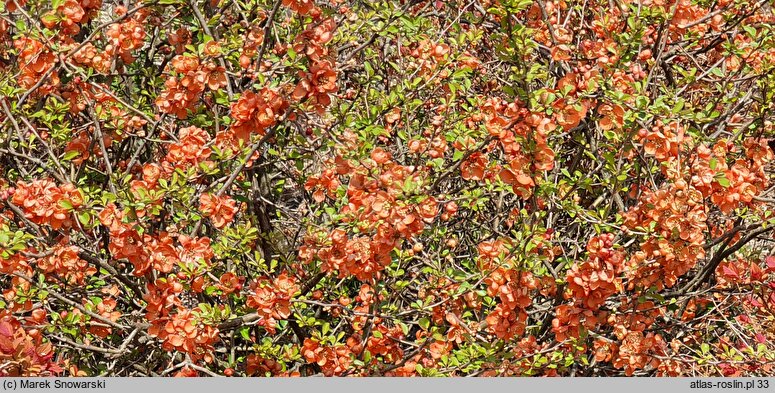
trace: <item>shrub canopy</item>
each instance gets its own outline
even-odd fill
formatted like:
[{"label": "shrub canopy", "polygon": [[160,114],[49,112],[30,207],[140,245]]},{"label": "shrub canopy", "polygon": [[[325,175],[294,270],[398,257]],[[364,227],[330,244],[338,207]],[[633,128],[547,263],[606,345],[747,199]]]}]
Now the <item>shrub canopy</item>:
[{"label": "shrub canopy", "polygon": [[249,0],[0,0],[0,375],[465,376],[772,375],[775,362],[775,269],[771,175],[775,74],[775,18],[772,0],[465,0],[461,1]]}]

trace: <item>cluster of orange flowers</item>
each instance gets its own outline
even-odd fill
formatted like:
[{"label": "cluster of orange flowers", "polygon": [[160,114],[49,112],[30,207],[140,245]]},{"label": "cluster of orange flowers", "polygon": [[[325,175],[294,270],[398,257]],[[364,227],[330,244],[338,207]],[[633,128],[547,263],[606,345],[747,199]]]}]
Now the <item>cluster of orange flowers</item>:
[{"label": "cluster of orange flowers", "polygon": [[[330,232],[328,240],[317,239],[310,236],[305,239],[305,243],[299,251],[300,258],[306,262],[311,262],[317,257],[322,261],[321,270],[326,271],[338,271],[340,277],[345,277],[349,275],[355,275],[363,280],[367,280],[390,263],[389,252],[393,249],[394,241],[389,245],[382,246],[381,250],[376,248],[383,242],[376,243],[379,239],[375,239],[374,243],[366,236],[361,236],[350,239],[344,229],[338,228]],[[374,255],[375,251],[383,253]],[[372,250],[372,244],[374,244],[375,250]]]},{"label": "cluster of orange flowers", "polygon": [[555,312],[555,317],[552,321],[552,330],[558,342],[570,339],[575,339],[580,337],[582,329],[590,330],[594,328],[605,321],[606,312],[596,311],[586,308],[584,308],[577,304],[563,304],[556,307]]},{"label": "cluster of orange flowers", "polygon": [[645,333],[641,331],[629,331],[623,337],[619,337],[621,344],[618,345],[618,349],[612,363],[616,368],[624,369],[626,376],[632,376],[635,371],[642,369],[648,366],[654,368],[660,368],[664,370],[664,365],[669,365],[672,363],[664,363],[657,356],[665,356],[667,351],[667,344],[661,336],[652,332]]},{"label": "cluster of orange flowers", "polygon": [[327,60],[321,60],[311,64],[307,73],[303,71],[299,73],[300,80],[292,94],[293,99],[300,102],[306,99],[316,108],[319,113],[323,113],[326,107],[330,105],[331,101],[330,94],[336,92],[338,88],[336,82],[337,72],[333,67],[331,62]]},{"label": "cluster of orange flowers", "polygon": [[164,273],[170,273],[180,262],[177,251],[174,246],[173,239],[167,232],[162,231],[156,235],[143,234],[143,245],[146,250],[147,260],[147,264],[151,266],[154,270]]},{"label": "cluster of orange flowers", "polygon": [[[766,140],[749,138],[743,143],[747,159],[738,159],[731,166],[727,164],[728,143],[719,140],[711,149],[703,145],[698,146],[696,150],[696,156],[691,169],[692,175],[691,184],[706,197],[710,197],[712,201],[725,215],[741,205],[751,207],[756,203],[752,198],[768,186],[768,177],[765,171],[765,165],[773,159],[773,154],[766,144]],[[719,175],[724,175],[720,179]],[[722,183],[723,178],[726,182]]]},{"label": "cluster of orange flowers", "polygon": [[507,340],[518,335],[522,335],[525,331],[528,314],[526,310],[532,303],[532,292],[538,288],[538,282],[530,272],[518,270],[510,258],[504,260],[504,256],[508,253],[505,242],[500,240],[482,242],[478,246],[479,255],[478,264],[481,271],[488,273],[484,281],[489,296],[496,297],[501,301],[496,307],[486,318],[488,332],[499,338]]},{"label": "cluster of orange flowers", "polygon": [[193,311],[197,310],[180,309],[177,313],[171,316],[162,324],[160,320],[155,321],[148,330],[149,334],[157,337],[163,341],[162,348],[168,351],[180,351],[188,354],[193,362],[203,360],[208,363],[213,360],[213,344],[219,340],[219,337],[217,328],[201,323]]},{"label": "cluster of orange flowers", "polygon": [[115,204],[109,203],[98,215],[101,224],[108,228],[110,235],[110,242],[108,248],[114,259],[127,259],[134,267],[133,275],[142,276],[152,269],[164,273],[172,272],[176,266],[184,267],[192,273],[193,287],[200,290],[204,284],[205,269],[209,264],[213,256],[209,238],[193,238],[177,234],[178,246],[174,246],[174,235],[163,231],[156,234],[140,234],[135,227],[135,222],[128,220],[125,212],[117,208]]},{"label": "cluster of orange flowers", "polygon": [[679,151],[687,151],[686,147],[691,145],[692,140],[690,136],[686,135],[684,128],[676,120],[665,125],[661,120],[657,120],[651,130],[641,129],[635,139],[636,141],[640,140],[643,144],[644,151],[647,155],[651,155],[661,162],[673,161],[679,158]]},{"label": "cluster of orange flowers", "polygon": [[616,340],[596,335],[592,343],[595,360],[599,362],[610,362],[614,367],[623,369],[629,377],[636,371],[644,368],[654,370],[661,376],[675,376],[680,374],[682,366],[676,361],[668,358],[670,348],[660,334],[647,331],[661,312],[652,301],[625,300],[616,312],[612,312],[584,308],[571,304],[560,305],[556,310],[556,317],[553,321],[553,330],[558,341],[579,338],[582,328],[592,332],[602,325],[612,326]]},{"label": "cluster of orange flowers", "polygon": [[698,260],[704,257],[704,234],[707,229],[707,214],[703,201],[703,196],[696,186],[685,181],[680,156],[692,147],[692,141],[678,122],[665,124],[658,120],[650,132],[641,128],[636,139],[642,141],[646,154],[653,156],[663,163],[662,168],[665,175],[672,181],[655,191],[646,190],[640,197],[639,203],[624,214],[624,227],[633,230],[648,231],[653,235],[641,243],[641,250],[632,255],[627,272],[629,280],[628,289],[636,287],[647,288],[653,286],[659,290],[672,287],[678,278],[693,268]]},{"label": "cluster of orange flowers", "polygon": [[617,340],[616,342],[608,343],[607,347],[612,351],[610,360],[615,367],[624,369],[627,375],[632,375],[635,371],[646,368],[655,369],[658,375],[665,376],[675,376],[679,374],[681,365],[669,357],[671,349],[675,350],[672,345],[668,344],[660,334],[651,331],[658,318],[664,315],[665,310],[650,300],[644,301],[635,296],[623,301],[616,312],[611,313],[607,318],[607,324],[613,327],[613,332]]},{"label": "cluster of orange flowers", "polygon": [[505,165],[491,164],[485,154],[478,152],[472,154],[460,165],[461,175],[466,180],[498,179],[511,186],[514,193],[525,199],[530,197],[536,184],[534,179],[536,172],[553,169],[555,153],[548,145],[547,136],[562,121],[556,121],[539,113],[532,113],[517,102],[508,103],[504,99],[488,98],[482,108],[482,114],[474,114],[469,121],[473,124],[483,121],[491,137],[495,138],[505,154],[503,158]]},{"label": "cluster of orange flowers", "polygon": [[283,365],[279,362],[273,359],[264,357],[254,353],[247,356],[246,361],[246,375],[251,376],[283,376]]},{"label": "cluster of orange flowers", "polygon": [[8,258],[0,258],[0,273],[10,276],[10,287],[3,291],[3,297],[7,303],[6,307],[10,310],[25,309],[32,305],[31,301],[26,304],[17,304],[15,301],[18,292],[23,292],[29,289],[30,283],[16,274],[20,274],[28,277],[32,276],[33,270],[29,263],[28,259],[19,253],[15,253]]},{"label": "cluster of orange flowers", "polygon": [[567,290],[565,297],[571,299],[571,303],[559,305],[555,311],[555,317],[552,322],[552,330],[557,340],[578,339],[583,329],[590,330],[605,322],[609,312],[599,310],[609,298],[623,289],[621,274],[625,266],[625,252],[614,248],[614,235],[609,233],[593,237],[587,244],[587,260],[582,263],[573,265],[566,273]]},{"label": "cluster of orange flowers", "polygon": [[58,275],[69,283],[75,285],[83,285],[85,276],[89,276],[96,273],[97,269],[89,264],[78,256],[78,248],[74,246],[58,245],[53,248],[53,253],[43,258],[38,259],[36,267],[45,273],[54,273]]},{"label": "cluster of orange flowers", "polygon": [[338,178],[338,174],[335,170],[328,168],[330,169],[324,169],[321,174],[316,176],[314,175],[308,178],[304,186],[306,190],[313,191],[312,197],[318,204],[324,201],[326,197],[334,199],[336,197],[335,193],[341,184]]},{"label": "cluster of orange flowers", "polygon": [[[182,26],[177,29],[168,33],[167,38],[168,43],[174,47],[175,54],[180,55],[186,52],[186,45],[190,44],[192,39],[192,35],[190,30],[186,26]],[[164,53],[170,53],[167,49]]]},{"label": "cluster of orange flowers", "polygon": [[[118,304],[115,298],[111,297],[99,298],[95,306],[95,300],[84,301],[87,308],[91,308],[91,311],[104,318],[113,322],[117,322],[121,318],[122,314],[120,311],[116,311]],[[88,324],[88,329],[90,333],[102,338],[106,338],[113,333],[113,329],[111,326],[100,324]],[[79,311],[76,307],[73,311]],[[116,287],[115,289],[116,293],[118,290]]]},{"label": "cluster of orange flowers", "polygon": [[[420,154],[424,154],[433,159],[443,157],[449,148],[447,142],[442,135],[437,134],[431,138],[422,138],[409,141],[408,146],[408,150],[413,153]],[[440,125],[440,122],[435,122]]]},{"label": "cluster of orange flowers", "polygon": [[[184,235],[178,235],[177,239],[179,244],[177,251],[179,257],[182,265],[196,277],[200,277],[206,275],[206,269],[210,266],[214,253],[211,247],[211,239],[208,237],[191,237]],[[194,289],[198,291],[198,285],[194,285]]]},{"label": "cluster of orange flowers", "polygon": [[148,251],[145,249],[142,236],[138,233],[134,222],[129,222],[125,213],[114,204],[110,203],[98,214],[99,222],[108,229],[110,234],[110,242],[108,248],[113,258],[118,259],[126,258],[134,267],[134,274],[138,276],[142,276],[152,267],[152,263],[148,256]]},{"label": "cluster of orange flowers", "polygon": [[[366,341],[366,349],[374,356],[381,356],[385,363],[395,363],[399,361],[403,358],[404,354],[399,342],[404,339],[404,335],[402,329],[398,326],[389,327],[384,324],[377,324],[372,331],[372,335]],[[373,362],[377,363],[377,359],[373,358]]]},{"label": "cluster of orange flowers", "polygon": [[[146,25],[146,19],[149,13],[149,9],[141,9],[124,22],[113,24],[108,27],[105,34],[108,39],[108,43],[104,51],[107,56],[113,57],[118,55],[126,65],[134,62],[134,58],[131,52],[142,48],[146,37],[145,27]],[[119,17],[125,15],[127,11],[122,5],[114,10]]]},{"label": "cluster of orange flowers", "polygon": [[243,38],[242,43],[242,51],[238,61],[240,65],[246,72],[253,72],[255,70],[252,64],[254,58],[256,58],[258,53],[259,47],[263,44],[264,38],[264,33],[262,28],[258,24],[254,24],[248,31]]},{"label": "cluster of orange flowers", "polygon": [[85,15],[84,9],[81,6],[77,0],[65,0],[65,2],[56,9],[45,14],[41,19],[45,27],[52,29],[59,23],[64,33],[75,35],[80,31],[80,24]]},{"label": "cluster of orange flowers", "polygon": [[704,234],[707,229],[707,216],[701,194],[693,189],[680,189],[674,183],[654,192],[648,191],[641,196],[639,204],[624,214],[624,227],[632,230],[653,228],[653,236],[641,243],[641,250],[634,253],[631,258],[626,273],[629,279],[628,290],[635,287],[648,288],[654,286],[659,290],[672,287],[678,278],[694,267],[697,261],[705,257],[704,242]]},{"label": "cluster of orange flowers", "polygon": [[306,15],[312,13],[317,10],[317,8],[312,0],[283,0],[282,3],[284,6],[288,7],[294,11],[301,15]]},{"label": "cluster of orange flowers", "polygon": [[[588,261],[572,266],[567,273],[568,291],[565,295],[573,300],[556,308],[552,326],[557,341],[581,338],[582,330],[594,331],[603,326],[612,326],[616,341],[598,335],[592,342],[596,362],[610,362],[614,367],[623,369],[627,375],[633,375],[637,370],[646,369],[656,370],[659,375],[679,375],[682,367],[678,362],[669,359],[670,348],[661,335],[647,331],[664,311],[651,301],[643,301],[637,297],[623,300],[616,311],[608,311],[601,309],[606,300],[623,289],[622,272],[629,280],[629,286],[647,287],[663,285],[660,280],[665,280],[668,287],[674,285],[676,275],[682,275],[675,269],[686,269],[675,257],[645,264],[639,259],[643,251],[639,251],[628,262],[624,252],[614,248],[614,234],[604,234],[593,238],[587,243]],[[658,197],[650,198],[644,204],[653,204],[661,198],[665,198],[667,193],[660,193]],[[696,258],[690,260],[680,259],[685,263],[696,263]],[[650,240],[642,245],[643,250],[649,248]]]},{"label": "cluster of orange flowers", "polygon": [[[69,36],[64,41],[63,49],[76,50],[72,57],[72,61],[76,64],[92,68],[98,72],[105,74],[109,73],[117,57],[120,57],[123,64],[130,64],[135,61],[132,52],[143,47],[146,36],[145,27],[145,21],[149,12],[143,8],[125,21],[112,24],[106,28],[105,34],[108,42],[103,48],[99,48],[90,42],[78,43]],[[115,11],[118,16],[123,16],[126,12],[126,8],[118,6]],[[69,4],[73,0],[68,0]]]},{"label": "cluster of orange flowers", "polygon": [[[14,47],[18,53],[18,63],[20,66],[20,74],[17,79],[21,87],[28,89],[35,85],[54,65],[57,60],[55,55],[45,47],[45,45],[39,41],[32,38],[24,37],[20,37],[14,41]],[[59,76],[57,71],[52,71],[49,81],[36,90],[35,94],[43,96],[53,91],[60,83]]]},{"label": "cluster of orange flowers", "polygon": [[527,316],[528,316],[524,309],[510,309],[501,302],[495,308],[486,318],[487,327],[487,331],[493,334],[500,339],[508,340],[516,336],[521,335],[525,332]]},{"label": "cluster of orange flowers", "polygon": [[209,145],[211,139],[210,135],[206,131],[194,126],[179,129],[178,137],[178,141],[170,145],[166,156],[161,166],[167,174],[171,174],[176,167],[185,170],[189,168],[197,168],[201,163],[210,164],[208,160],[212,152]]},{"label": "cluster of orange flowers", "polygon": [[[629,287],[638,286],[645,288],[655,286],[659,289],[672,287],[680,276],[686,273],[705,255],[704,242],[708,218],[704,202],[707,197],[725,214],[742,205],[751,207],[756,203],[752,198],[768,186],[768,181],[763,167],[774,157],[763,140],[747,139],[744,144],[747,159],[739,159],[730,166],[726,161],[730,147],[725,141],[718,141],[711,149],[703,145],[694,145],[677,121],[666,124],[658,121],[651,131],[640,130],[637,138],[643,141],[645,152],[661,161],[663,173],[671,181],[660,189],[643,193],[637,206],[626,213],[624,227],[631,229],[648,230],[657,237],[651,237],[641,244],[641,250],[633,254],[628,271]],[[681,154],[688,155],[689,167],[685,166],[680,158]]]},{"label": "cluster of orange flowers", "polygon": [[[337,228],[327,233],[307,236],[299,252],[300,258],[306,262],[311,262],[317,257],[322,261],[321,270],[326,271],[338,271],[340,277],[355,276],[362,281],[369,281],[377,277],[378,273],[391,263],[391,251],[400,245],[401,239],[408,239],[425,229],[425,222],[432,222],[438,213],[438,202],[432,195],[415,204],[402,199],[406,182],[420,184],[422,180],[413,168],[397,164],[387,152],[381,148],[375,148],[371,154],[371,160],[364,161],[360,166],[354,167],[345,160],[338,160],[337,173],[350,175],[347,193],[348,204],[342,207],[339,213],[343,216],[342,223],[358,225],[358,235],[350,237],[345,229]],[[309,189],[316,187],[319,182],[317,179],[307,184]]]},{"label": "cluster of orange flowers", "polygon": [[8,21],[4,20],[0,21],[0,45],[2,45],[2,47],[6,47],[10,41],[9,39],[10,37],[8,33],[10,27]]},{"label": "cluster of orange flowers", "polygon": [[[733,44],[736,49],[740,51],[738,55],[725,57],[724,63],[728,70],[735,72],[741,67],[747,65],[751,67],[756,73],[766,72],[768,66],[771,62],[772,56],[775,55],[775,49],[771,48],[767,51],[762,50],[757,43],[757,39],[745,34],[737,33],[733,39]],[[763,13],[750,18],[752,20],[757,17],[762,19],[762,23],[771,23],[775,22],[775,17],[766,18]],[[723,52],[719,50],[718,56],[722,56]],[[763,30],[757,34],[767,34]]]},{"label": "cluster of orange flowers", "polygon": [[250,293],[246,302],[247,307],[255,309],[257,313],[261,318],[257,324],[264,327],[269,333],[274,334],[277,321],[286,319],[291,316],[290,300],[299,290],[296,280],[293,276],[289,276],[284,272],[272,280],[265,277],[257,279],[250,284]]},{"label": "cluster of orange flowers", "polygon": [[[289,107],[289,103],[280,94],[277,90],[268,87],[264,87],[257,93],[250,91],[244,92],[240,98],[231,105],[231,115],[233,122],[228,130],[223,132],[224,135],[218,135],[217,138],[223,140],[237,139],[239,141],[249,141],[251,135],[256,134],[262,136],[266,134],[267,130],[276,124],[284,114]],[[222,149],[236,146],[222,146],[220,142],[218,146]]]},{"label": "cluster of orange flowers", "polygon": [[147,304],[146,309],[146,318],[150,321],[154,321],[168,316],[172,309],[181,307],[182,303],[179,296],[184,290],[184,286],[179,281],[175,275],[170,275],[165,278],[156,279],[153,283],[148,283],[146,292],[143,299]]},{"label": "cluster of orange flowers", "polygon": [[182,55],[177,55],[170,63],[169,75],[164,84],[165,88],[156,99],[156,104],[161,112],[174,115],[180,119],[185,119],[188,115],[188,111],[193,110],[207,87],[214,92],[227,85],[225,69],[210,60],[203,61],[197,57]]},{"label": "cluster of orange flowers", "polygon": [[223,293],[224,298],[228,295],[234,293],[238,293],[243,287],[245,280],[245,276],[239,276],[231,272],[226,272],[219,278],[218,287]]},{"label": "cluster of orange flowers", "polygon": [[199,207],[205,217],[209,217],[212,223],[216,228],[221,229],[228,225],[233,220],[237,210],[236,201],[226,195],[220,196],[208,193],[205,193],[200,196],[200,205]]},{"label": "cluster of orange flowers", "polygon": [[297,37],[293,46],[295,52],[305,54],[309,61],[308,70],[299,72],[299,80],[291,97],[298,102],[306,100],[321,114],[331,102],[330,94],[337,92],[337,72],[334,66],[334,60],[328,59],[329,51],[325,44],[332,40],[336,25],[333,19],[328,19],[312,24]]},{"label": "cluster of orange flowers", "polygon": [[217,328],[202,323],[196,313],[199,308],[191,309],[183,307],[180,297],[184,290],[184,287],[173,274],[165,278],[159,278],[153,283],[147,283],[147,291],[143,298],[147,302],[146,311],[146,319],[151,322],[148,332],[164,341],[163,348],[170,351],[176,350],[189,354],[194,362],[203,359],[207,362],[212,361],[213,344],[219,339]]},{"label": "cluster of orange flowers", "polygon": [[163,190],[159,190],[159,181],[161,174],[161,166],[155,163],[143,164],[140,178],[130,181],[130,191],[136,201],[142,201],[143,205],[135,208],[135,212],[138,218],[141,218],[152,212],[154,207],[159,207],[163,204],[164,194]]},{"label": "cluster of orange flowers", "polygon": [[624,268],[625,260],[624,252],[613,248],[614,235],[609,233],[594,237],[587,244],[588,260],[580,264],[575,264],[568,270],[566,278],[571,297],[577,302],[589,309],[596,310],[613,294],[622,291],[623,287],[620,275]]},{"label": "cluster of orange flowers", "polygon": [[[460,166],[461,177],[466,180],[480,181],[486,178],[491,179],[494,177],[492,171],[488,171],[489,162],[485,155],[481,152],[477,151],[469,155],[469,156]],[[529,182],[533,182],[531,178]],[[527,180],[525,180],[526,184]]]},{"label": "cluster of orange flowers", "polygon": [[22,209],[27,219],[38,225],[49,225],[54,229],[68,228],[74,223],[71,210],[79,208],[83,203],[83,197],[78,189],[72,184],[57,186],[52,180],[34,180],[29,183],[18,181],[16,188],[12,190],[13,194],[11,201]]},{"label": "cluster of orange flowers", "polygon": [[308,363],[316,364],[321,368],[321,372],[326,376],[330,376],[341,375],[349,370],[353,360],[353,354],[352,350],[343,344],[328,346],[322,345],[318,340],[307,338],[304,342],[301,349],[302,354]]},{"label": "cluster of orange flowers", "polygon": [[402,54],[417,60],[416,68],[419,70],[418,75],[425,76],[430,76],[446,59],[450,52],[450,46],[443,43],[437,43],[425,38],[407,47],[402,47]]},{"label": "cluster of orange flowers", "polygon": [[[110,56],[106,56],[104,52],[91,43],[86,43],[72,55],[72,61],[76,64],[92,68],[101,73],[108,73],[113,62],[113,58]],[[70,45],[74,47],[79,44],[72,42]]]}]

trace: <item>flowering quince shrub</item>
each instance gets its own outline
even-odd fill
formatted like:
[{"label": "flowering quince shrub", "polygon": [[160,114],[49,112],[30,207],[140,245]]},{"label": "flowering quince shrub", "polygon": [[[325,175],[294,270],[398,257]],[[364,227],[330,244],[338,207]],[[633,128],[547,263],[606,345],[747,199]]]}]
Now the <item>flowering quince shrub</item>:
[{"label": "flowering quince shrub", "polygon": [[771,0],[477,0],[471,1],[223,0],[0,0],[0,376],[754,376],[775,374],[775,186],[773,182],[775,134],[775,3]]}]

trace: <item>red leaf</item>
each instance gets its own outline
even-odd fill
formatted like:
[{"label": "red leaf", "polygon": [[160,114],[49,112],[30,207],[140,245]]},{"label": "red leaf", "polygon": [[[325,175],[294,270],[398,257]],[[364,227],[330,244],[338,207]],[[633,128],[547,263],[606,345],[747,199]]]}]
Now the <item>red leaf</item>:
[{"label": "red leaf", "polygon": [[767,269],[768,267],[768,272],[775,271],[775,256],[768,256],[766,259]]},{"label": "red leaf", "polygon": [[739,276],[737,272],[729,267],[730,266],[723,266],[722,269],[724,275],[726,276],[735,278],[739,278]]}]

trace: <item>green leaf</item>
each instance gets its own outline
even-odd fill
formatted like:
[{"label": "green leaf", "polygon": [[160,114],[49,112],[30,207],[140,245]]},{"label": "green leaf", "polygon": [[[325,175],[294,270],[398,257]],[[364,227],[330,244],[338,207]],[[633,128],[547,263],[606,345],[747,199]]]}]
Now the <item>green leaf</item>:
[{"label": "green leaf", "polygon": [[60,18],[57,15],[53,14],[46,14],[45,16],[44,14],[41,18],[42,21],[48,24],[54,24],[59,21]]},{"label": "green leaf", "polygon": [[428,330],[430,325],[430,321],[426,318],[421,318],[418,322],[420,326],[421,327],[425,330]]},{"label": "green leaf", "polygon": [[722,172],[721,172],[715,176],[715,179],[722,187],[727,188],[730,186],[730,181],[726,178],[724,173]]},{"label": "green leaf", "polygon": [[82,225],[87,225],[90,223],[91,217],[88,211],[85,211],[78,213],[78,219]]},{"label": "green leaf", "polygon": [[67,200],[63,199],[59,201],[59,206],[67,210],[71,210],[74,208],[71,202]]},{"label": "green leaf", "polygon": [[680,113],[684,106],[684,102],[683,100],[679,100],[675,105],[673,108],[673,113],[676,114]]},{"label": "green leaf", "polygon": [[80,155],[80,152],[79,152],[75,150],[71,150],[66,152],[63,158],[63,160],[67,161],[71,160],[76,157]]},{"label": "green leaf", "polygon": [[250,327],[243,327],[239,329],[240,336],[247,341],[251,341],[250,334]]}]

